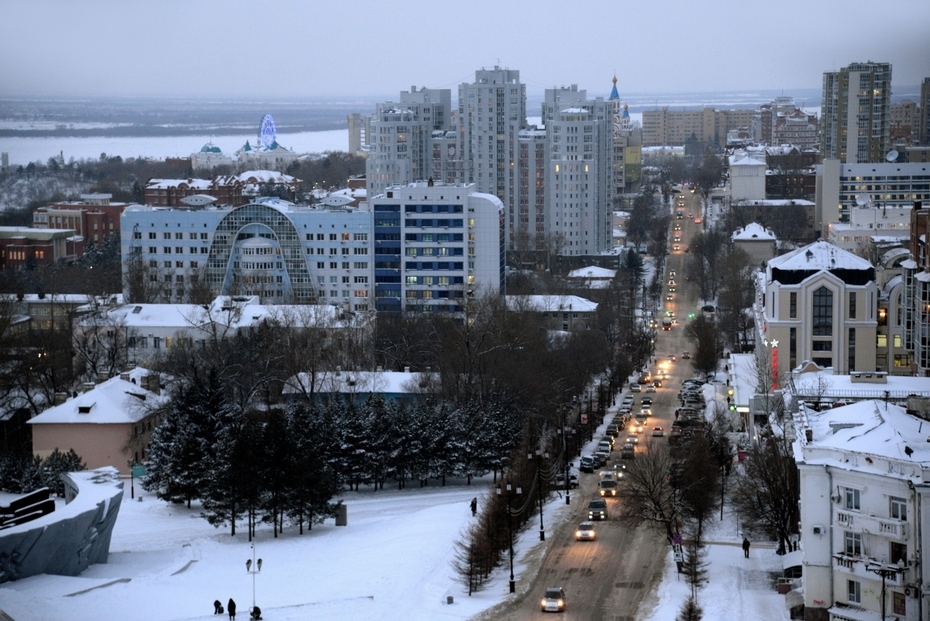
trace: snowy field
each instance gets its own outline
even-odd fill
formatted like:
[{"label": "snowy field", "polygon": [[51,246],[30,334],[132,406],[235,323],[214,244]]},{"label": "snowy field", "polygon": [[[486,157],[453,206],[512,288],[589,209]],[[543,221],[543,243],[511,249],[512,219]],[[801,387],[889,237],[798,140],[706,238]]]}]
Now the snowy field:
[{"label": "snowy field", "polygon": [[[476,495],[481,503],[491,481],[485,479],[468,486],[461,482],[423,488],[346,493],[342,497],[348,508],[348,527],[337,527],[330,521],[300,535],[290,527],[276,540],[266,526],[259,530],[256,550],[264,565],[255,580],[256,600],[266,619],[277,621],[337,621],[377,619],[386,621],[469,620],[509,597],[507,568],[502,567],[482,592],[469,597],[453,571],[454,543],[472,520],[468,502]],[[234,599],[243,620],[252,603],[252,579],[244,566],[252,551],[243,531],[231,538],[228,529],[215,529],[198,516],[198,509],[164,503],[136,487],[136,500],[129,499],[129,481],[113,535],[108,565],[94,565],[78,577],[42,575],[0,585],[0,609],[16,621],[71,621],[75,619],[101,621],[171,621],[213,619],[212,601]],[[781,559],[770,544],[754,542],[749,559],[743,557],[738,526],[731,515],[707,525],[709,582],[697,596],[706,621],[788,621],[784,600],[774,589],[774,576],[781,571]],[[665,551],[668,561],[664,578],[639,618],[645,621],[672,620],[688,594],[688,585],[677,576],[670,549]],[[515,571],[519,593],[524,572],[536,572],[542,546],[551,545],[551,535],[541,544],[533,521],[517,540]],[[569,518],[565,503],[557,496],[546,505],[545,526],[550,534]]]}]

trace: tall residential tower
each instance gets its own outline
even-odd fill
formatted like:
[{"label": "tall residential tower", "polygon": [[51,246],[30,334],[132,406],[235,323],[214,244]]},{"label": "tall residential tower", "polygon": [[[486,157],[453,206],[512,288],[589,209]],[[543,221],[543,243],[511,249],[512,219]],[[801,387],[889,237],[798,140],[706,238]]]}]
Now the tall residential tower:
[{"label": "tall residential tower", "polygon": [[889,149],[890,107],[892,68],[889,63],[870,63],[854,63],[836,72],[824,72],[821,118],[821,154],[823,159],[837,159],[846,164],[884,162]]}]

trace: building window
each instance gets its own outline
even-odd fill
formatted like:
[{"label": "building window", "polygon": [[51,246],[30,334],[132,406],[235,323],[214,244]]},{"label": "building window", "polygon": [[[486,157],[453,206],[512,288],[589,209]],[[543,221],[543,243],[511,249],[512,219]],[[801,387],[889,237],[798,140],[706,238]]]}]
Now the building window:
[{"label": "building window", "polygon": [[789,328],[789,365],[791,369],[795,368],[797,365],[797,328]]},{"label": "building window", "polygon": [[856,328],[849,328],[848,345],[848,371],[852,371],[855,370],[855,352]]},{"label": "building window", "polygon": [[845,508],[852,510],[860,510],[860,490],[851,488],[844,488]]},{"label": "building window", "polygon": [[789,292],[789,319],[797,319],[797,292]]},{"label": "building window", "polygon": [[848,315],[849,319],[856,319],[856,299],[857,297],[855,292],[848,292]]},{"label": "building window", "polygon": [[814,292],[813,297],[813,336],[829,336],[832,334],[833,322],[833,293],[825,287],[821,287]]},{"label": "building window", "polygon": [[861,603],[861,585],[858,581],[852,580],[847,580],[847,603]]},{"label": "building window", "polygon": [[902,560],[905,565],[908,561],[907,556],[907,546],[908,545],[892,541],[890,544],[890,563],[895,564]]},{"label": "building window", "polygon": [[907,519],[907,504],[905,498],[893,497],[889,497],[890,507],[889,514],[891,518],[906,521]]},{"label": "building window", "polygon": [[844,531],[844,553],[851,556],[861,556],[862,550],[861,534],[847,531]]}]

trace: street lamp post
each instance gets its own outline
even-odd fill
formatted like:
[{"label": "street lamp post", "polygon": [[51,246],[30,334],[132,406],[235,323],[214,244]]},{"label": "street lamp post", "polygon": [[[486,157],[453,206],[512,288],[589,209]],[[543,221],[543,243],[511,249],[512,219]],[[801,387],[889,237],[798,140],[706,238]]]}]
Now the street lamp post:
[{"label": "street lamp post", "polygon": [[[512,518],[511,509],[511,499],[514,489],[511,482],[507,481],[506,486],[507,509],[509,542],[509,551],[510,571],[509,590],[510,593],[515,593],[515,582],[513,564],[514,559],[513,538]],[[522,487],[518,485],[515,489],[515,492],[518,496],[522,494]],[[498,496],[502,496],[502,487],[498,485],[496,491]]]},{"label": "street lamp post", "polygon": [[886,616],[886,578],[890,577],[894,578],[905,569],[904,561],[900,559],[896,564],[888,564],[876,562],[871,562],[865,565],[866,570],[881,576],[882,582],[880,603],[881,609],[881,620],[885,621]]},{"label": "street lamp post", "polygon": [[[543,509],[544,505],[543,500],[543,481],[540,475],[540,465],[539,461],[543,456],[548,462],[549,456],[549,451],[544,452],[537,448],[534,455],[537,459],[536,464],[536,477],[538,485],[538,498],[540,518],[540,529],[539,533],[540,537],[540,541],[545,541],[545,534],[543,518]],[[528,452],[527,455],[528,460],[533,460],[534,456],[533,452]],[[566,471],[566,486],[568,483],[568,474]]]},{"label": "street lamp post", "polygon": [[564,469],[566,506],[570,504],[570,485],[569,478],[570,474],[569,459],[569,452],[566,437],[565,405],[561,406],[561,422],[562,444],[563,465]]},{"label": "street lamp post", "polygon": [[260,572],[262,565],[262,558],[255,559],[255,555],[256,553],[254,540],[251,544],[252,552],[252,559],[247,559],[246,563],[247,573],[252,574],[253,590],[252,613],[250,616],[253,618],[261,618],[254,615],[254,612],[256,608],[256,589],[255,576]]}]

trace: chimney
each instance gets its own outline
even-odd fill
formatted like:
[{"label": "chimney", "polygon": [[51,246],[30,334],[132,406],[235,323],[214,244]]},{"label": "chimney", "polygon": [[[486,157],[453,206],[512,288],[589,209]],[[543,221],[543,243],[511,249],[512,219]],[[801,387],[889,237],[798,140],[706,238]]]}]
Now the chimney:
[{"label": "chimney", "polygon": [[69,396],[68,392],[55,392],[54,395],[54,405],[60,405],[66,402]]},{"label": "chimney", "polygon": [[96,375],[96,383],[99,384],[108,380],[109,376],[108,372],[104,371],[98,371]]},{"label": "chimney", "polygon": [[96,385],[94,382],[84,382],[82,385],[82,392],[86,393],[92,390],[93,390]]}]

